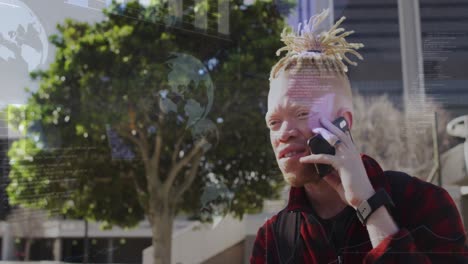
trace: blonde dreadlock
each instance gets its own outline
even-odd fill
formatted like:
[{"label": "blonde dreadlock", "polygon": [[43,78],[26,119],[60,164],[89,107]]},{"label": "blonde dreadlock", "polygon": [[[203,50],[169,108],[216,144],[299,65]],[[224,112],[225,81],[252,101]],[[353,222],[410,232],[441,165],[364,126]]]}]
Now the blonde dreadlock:
[{"label": "blonde dreadlock", "polygon": [[290,28],[285,28],[281,34],[281,39],[286,46],[282,47],[275,53],[279,57],[282,51],[287,51],[286,56],[279,60],[273,67],[270,75],[270,79],[277,77],[278,72],[282,69],[287,69],[294,65],[297,72],[304,64],[311,64],[318,68],[319,72],[326,70],[334,71],[343,74],[348,70],[347,66],[342,62],[343,58],[349,64],[356,66],[356,62],[350,60],[345,54],[349,52],[361,60],[364,59],[356,50],[365,46],[361,43],[348,43],[344,38],[354,33],[354,31],[347,31],[343,28],[337,28],[345,19],[343,15],[328,31],[324,31],[318,34],[316,33],[317,28],[329,14],[328,8],[321,13],[310,18],[309,22],[304,21],[304,25],[302,28],[302,23],[299,24],[297,32],[292,32]]}]

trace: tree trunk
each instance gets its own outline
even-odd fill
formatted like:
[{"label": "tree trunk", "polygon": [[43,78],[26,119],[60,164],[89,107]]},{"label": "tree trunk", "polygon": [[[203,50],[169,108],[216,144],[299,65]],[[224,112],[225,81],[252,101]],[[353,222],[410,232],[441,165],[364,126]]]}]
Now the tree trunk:
[{"label": "tree trunk", "polygon": [[170,264],[171,262],[172,235],[172,230],[174,218],[172,214],[166,211],[167,212],[156,212],[152,217],[151,225],[152,223],[152,236],[153,254],[153,258],[154,264]]},{"label": "tree trunk", "polygon": [[87,264],[89,261],[89,244],[88,227],[89,229],[88,220],[86,219],[84,219],[84,230],[83,249],[84,251],[82,263]]},{"label": "tree trunk", "polygon": [[29,261],[30,259],[30,251],[33,240],[32,238],[26,238],[24,249],[24,261]]}]

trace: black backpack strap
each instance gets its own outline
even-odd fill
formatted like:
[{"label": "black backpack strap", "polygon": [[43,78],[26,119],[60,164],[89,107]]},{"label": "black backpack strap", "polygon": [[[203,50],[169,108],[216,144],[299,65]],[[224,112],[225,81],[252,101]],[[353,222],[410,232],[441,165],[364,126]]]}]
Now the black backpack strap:
[{"label": "black backpack strap", "polygon": [[274,224],[275,240],[278,251],[280,262],[285,264],[290,263],[298,263],[298,261],[302,255],[302,239],[300,235],[301,213],[299,212],[283,210],[278,215],[278,217]]}]

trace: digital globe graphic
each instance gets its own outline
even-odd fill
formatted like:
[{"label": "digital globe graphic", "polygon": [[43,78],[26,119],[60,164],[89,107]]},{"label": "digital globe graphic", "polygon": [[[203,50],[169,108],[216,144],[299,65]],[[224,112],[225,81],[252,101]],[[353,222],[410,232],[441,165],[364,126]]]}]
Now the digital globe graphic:
[{"label": "digital globe graphic", "polygon": [[204,187],[203,192],[200,199],[201,204],[200,215],[203,220],[207,220],[211,215],[212,219],[211,228],[214,229],[221,223],[231,206],[232,201],[235,193],[231,190],[224,184],[215,180],[209,183]]},{"label": "digital globe graphic", "polygon": [[[211,109],[214,98],[214,84],[205,65],[200,60],[189,54],[173,52],[165,63],[169,70],[167,75],[168,87],[159,91],[159,104],[163,112],[167,115],[175,114],[176,119],[169,122],[175,122],[179,125],[190,131],[195,142],[203,137],[208,137],[212,140],[203,146],[205,152],[211,148],[218,138],[218,131],[215,123],[207,117]],[[113,160],[131,160],[135,158],[135,155],[128,146],[124,144],[117,134],[108,125],[106,128]],[[158,133],[153,126],[147,129],[149,133]]]},{"label": "digital globe graphic", "polygon": [[208,71],[203,63],[198,59],[190,55],[182,53],[172,53],[170,58],[166,62],[170,70],[168,74],[168,82],[170,88],[160,91],[160,104],[163,110],[167,113],[173,112],[177,114],[177,121],[186,125],[186,129],[190,129],[194,139],[198,139],[209,134],[217,135],[217,129],[215,124],[207,118],[212,106],[214,97],[214,85]]},{"label": "digital globe graphic", "polygon": [[[170,70],[168,74],[168,79],[169,89],[161,91],[160,104],[166,113],[174,112],[177,116],[177,121],[191,131],[194,141],[201,137],[218,137],[218,131],[215,123],[207,118],[212,106],[214,97],[214,84],[211,79],[209,72],[201,61],[190,55],[182,53],[172,53],[170,58],[166,62]],[[220,224],[229,208],[233,198],[233,192],[228,189],[223,183],[216,180],[214,174],[210,173],[211,182],[204,187],[200,200],[201,205],[200,212],[200,216],[206,220],[211,216],[213,229]],[[204,151],[207,151],[211,146],[209,143]]]},{"label": "digital globe graphic", "polygon": [[19,96],[24,93],[24,89],[28,84],[30,72],[45,64],[48,54],[48,39],[45,29],[33,11],[21,1],[17,0],[2,0],[0,3],[0,15],[2,23],[0,23],[0,75],[2,78],[2,92],[6,92],[5,96],[15,95],[16,98],[25,96]]}]

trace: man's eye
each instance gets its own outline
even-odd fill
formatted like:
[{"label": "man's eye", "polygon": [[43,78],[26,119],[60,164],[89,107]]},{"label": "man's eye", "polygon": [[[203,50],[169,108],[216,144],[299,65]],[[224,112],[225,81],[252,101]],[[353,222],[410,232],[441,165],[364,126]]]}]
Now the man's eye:
[{"label": "man's eye", "polygon": [[274,125],[278,124],[278,121],[270,121],[269,123],[269,127],[276,126]]},{"label": "man's eye", "polygon": [[308,115],[308,113],[306,112],[301,112],[297,115],[300,117],[303,117]]}]

